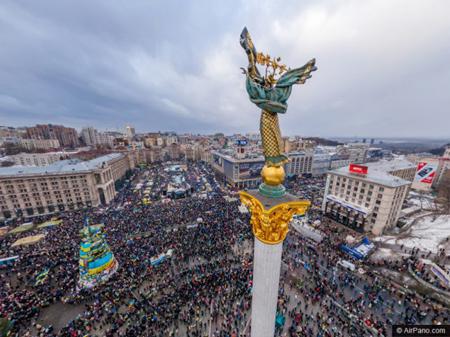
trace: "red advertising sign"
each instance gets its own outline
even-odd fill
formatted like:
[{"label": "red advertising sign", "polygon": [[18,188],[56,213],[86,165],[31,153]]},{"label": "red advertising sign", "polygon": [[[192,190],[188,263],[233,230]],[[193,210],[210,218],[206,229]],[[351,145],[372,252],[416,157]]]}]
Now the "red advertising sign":
[{"label": "red advertising sign", "polygon": [[364,165],[352,164],[350,164],[349,167],[349,172],[357,174],[367,175],[368,171],[368,167]]},{"label": "red advertising sign", "polygon": [[427,165],[427,163],[425,162],[419,162],[417,169],[417,171],[420,171],[423,167]]},{"label": "red advertising sign", "polygon": [[435,177],[438,164],[433,162],[432,163],[424,162],[420,162],[417,167],[417,169],[415,177],[415,181],[416,181],[427,184],[432,184]]},{"label": "red advertising sign", "polygon": [[426,177],[421,180],[422,183],[431,184],[433,181],[435,175],[435,171],[434,171],[431,173]]}]

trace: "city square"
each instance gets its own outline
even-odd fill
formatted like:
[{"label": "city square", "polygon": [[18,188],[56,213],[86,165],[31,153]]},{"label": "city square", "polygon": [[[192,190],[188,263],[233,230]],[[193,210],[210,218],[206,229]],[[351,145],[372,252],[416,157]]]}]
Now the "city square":
[{"label": "city square", "polygon": [[441,337],[450,336],[450,145],[447,47],[450,37],[449,4],[439,0],[362,1],[262,2],[233,0],[225,2],[181,1],[120,3],[116,1],[29,2],[8,0],[0,4],[0,38],[4,51],[0,59],[0,337]]},{"label": "city square", "polygon": [[[20,262],[11,269],[2,270],[2,309],[12,312],[18,335],[67,336],[78,335],[103,336],[246,336],[249,332],[249,318],[252,282],[252,237],[248,222],[248,214],[240,211],[237,193],[221,185],[207,164],[187,163],[187,171],[195,188],[192,196],[173,200],[164,195],[166,168],[173,166],[168,164],[136,169],[128,183],[122,188],[108,207],[99,212],[94,209],[68,212],[60,216],[61,224],[7,236],[2,241],[2,255],[20,255]],[[308,217],[322,220],[317,229],[325,234],[324,240],[317,243],[292,229],[284,245],[277,311],[285,318],[284,324],[277,328],[277,335],[314,336],[320,332],[335,336],[370,336],[376,331],[386,336],[386,326],[398,320],[413,323],[445,323],[449,317],[449,307],[427,296],[416,294],[397,279],[388,277],[386,271],[407,270],[407,258],[394,262],[366,261],[361,264],[366,273],[353,272],[335,263],[341,259],[349,259],[337,248],[351,230],[319,215],[315,209]],[[86,214],[92,223],[105,224],[106,239],[120,266],[117,273],[93,291],[76,292],[79,238],[78,232],[82,227]],[[45,241],[11,248],[10,243],[31,233],[45,234]],[[171,249],[174,254],[153,267],[151,258]],[[142,182],[152,181],[151,204],[142,202],[146,188]],[[36,284],[38,275],[45,269],[50,270],[44,282]],[[297,182],[306,187],[312,178],[300,178]],[[36,219],[35,223],[46,222],[48,216]],[[292,191],[299,195],[305,192],[297,188]],[[198,179],[205,183],[195,185]],[[143,187],[136,191],[139,182]]]}]

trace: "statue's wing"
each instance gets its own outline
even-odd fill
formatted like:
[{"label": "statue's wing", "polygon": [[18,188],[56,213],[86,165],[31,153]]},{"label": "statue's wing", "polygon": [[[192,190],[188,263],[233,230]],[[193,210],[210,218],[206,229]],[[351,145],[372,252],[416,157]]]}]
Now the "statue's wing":
[{"label": "statue's wing", "polygon": [[242,47],[245,51],[248,57],[249,63],[248,67],[248,71],[250,75],[253,79],[257,79],[262,80],[262,78],[256,66],[257,54],[257,52],[249,33],[246,27],[245,26],[240,36],[240,43]]},{"label": "statue's wing", "polygon": [[304,84],[307,79],[311,77],[311,72],[312,72],[318,69],[315,65],[315,59],[312,59],[306,64],[302,67],[290,70],[283,74],[279,79],[276,84],[276,88],[282,88],[289,87],[295,84]]}]

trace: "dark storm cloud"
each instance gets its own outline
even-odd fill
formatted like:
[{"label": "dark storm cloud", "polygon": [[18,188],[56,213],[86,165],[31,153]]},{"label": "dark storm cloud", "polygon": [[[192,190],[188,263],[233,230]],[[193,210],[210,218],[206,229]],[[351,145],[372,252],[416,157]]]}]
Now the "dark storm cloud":
[{"label": "dark storm cloud", "polygon": [[450,4],[443,1],[311,1],[307,2],[241,1],[206,1],[4,1],[0,3],[0,125],[20,125],[44,122],[62,123],[78,127],[93,125],[101,129],[122,127],[126,123],[134,123],[138,130],[172,130],[194,132],[225,132],[256,131],[258,126],[258,110],[248,102],[239,68],[246,65],[246,57],[237,42],[242,26],[248,26],[258,49],[283,58],[289,66],[300,66],[313,57],[317,58],[319,70],[306,85],[295,88],[289,103],[288,113],[282,119],[283,128],[287,134],[325,135],[448,136],[450,67],[450,24],[447,18]]}]

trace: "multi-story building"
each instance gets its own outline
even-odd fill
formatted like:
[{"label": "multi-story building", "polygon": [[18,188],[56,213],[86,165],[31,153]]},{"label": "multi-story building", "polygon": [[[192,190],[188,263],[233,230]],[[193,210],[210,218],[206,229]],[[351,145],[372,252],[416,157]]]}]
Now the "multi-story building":
[{"label": "multi-story building", "polygon": [[365,163],[367,159],[367,155],[369,148],[369,144],[361,143],[349,143],[351,144],[342,145],[338,145],[336,149],[338,155],[348,155],[351,163]]},{"label": "multi-story building", "polygon": [[183,154],[184,152],[185,160],[188,161],[192,161],[196,160],[195,157],[195,153],[194,148],[193,146],[188,144],[189,145],[182,145],[181,148]]},{"label": "multi-story building", "polygon": [[201,149],[200,145],[196,144],[184,144],[180,147],[184,155],[186,160],[196,161],[201,160]]},{"label": "multi-story building", "polygon": [[150,150],[150,162],[154,163],[155,162],[159,162],[163,161],[163,152],[161,147],[159,146],[152,146]]},{"label": "multi-story building", "polygon": [[38,215],[49,214],[54,212],[108,204],[115,197],[115,182],[125,175],[126,171],[133,168],[135,164],[130,156],[120,153],[112,153],[87,161],[73,160],[63,160],[44,167],[14,167],[0,168],[0,222],[17,217],[32,217]]},{"label": "multi-story building", "polygon": [[285,166],[285,171],[287,175],[295,175],[299,176],[305,174],[311,174],[312,172],[313,154],[310,152],[289,152],[288,156],[290,160]]},{"label": "multi-story building", "polygon": [[31,151],[40,150],[52,150],[57,149],[61,147],[60,143],[58,139],[19,139],[19,144],[26,149]]},{"label": "multi-story building", "polygon": [[202,146],[199,148],[200,156],[200,160],[201,160],[207,163],[211,164],[212,160],[212,156],[210,147]]},{"label": "multi-story building", "polygon": [[114,141],[115,137],[109,134],[101,132],[92,127],[86,127],[81,130],[81,131],[80,135],[84,143],[89,146],[95,146],[99,145],[108,146],[112,148],[114,145]]},{"label": "multi-story building", "polygon": [[383,148],[370,147],[367,152],[367,161],[375,161],[379,160],[385,156],[385,150],[381,149]]},{"label": "multi-story building", "polygon": [[258,155],[241,159],[235,157],[233,153],[225,154],[227,153],[216,151],[211,151],[211,164],[216,173],[217,173],[230,185],[241,189],[248,188],[256,188],[261,182],[260,172],[264,164],[264,159],[262,156]]},{"label": "multi-story building", "polygon": [[328,153],[314,153],[312,165],[312,174],[316,176],[326,174],[330,168],[331,160],[331,155]]},{"label": "multi-story building", "polygon": [[26,138],[33,139],[57,139],[62,147],[76,147],[78,144],[78,136],[76,130],[72,128],[65,127],[61,125],[44,124],[40,125],[37,125],[33,127],[28,127],[26,130]]},{"label": "multi-story building", "polygon": [[127,138],[132,139],[134,138],[135,134],[135,128],[133,126],[129,125],[128,124],[125,128],[125,134]]},{"label": "multi-story building", "polygon": [[0,137],[0,146],[5,146],[7,144],[20,144],[21,138],[16,137],[12,137],[6,136],[8,137]]},{"label": "multi-story building", "polygon": [[166,145],[169,146],[173,144],[177,144],[178,143],[178,139],[177,135],[169,134],[171,135],[167,135],[166,140]]},{"label": "multi-story building", "polygon": [[81,138],[85,145],[91,146],[95,145],[97,136],[97,131],[95,128],[91,127],[86,127],[82,129],[80,133]]},{"label": "multi-story building", "polygon": [[[241,157],[236,153],[232,151],[220,151],[212,150],[210,153],[211,156],[210,163],[214,170],[228,183],[233,187],[250,189],[258,187],[261,182],[261,177],[260,173],[265,163],[264,158],[261,153],[253,152],[248,152],[245,157]],[[287,155],[290,160],[289,164],[285,164],[285,170],[286,174],[293,174],[300,175],[306,173],[311,173],[312,167],[312,153],[294,152]]]},{"label": "multi-story building", "polygon": [[299,137],[283,137],[283,143],[284,151],[285,153],[303,151],[307,150],[311,150],[316,146],[316,142],[312,140],[306,140]]},{"label": "multi-story building", "polygon": [[411,179],[411,168],[415,167],[410,163],[403,162],[398,164],[392,163],[384,163],[364,166],[352,164],[345,167],[328,172],[322,208],[325,215],[340,223],[360,232],[370,232],[376,235],[382,234],[385,229],[395,226],[399,217],[403,202],[411,186],[411,180],[407,180],[400,177]]},{"label": "multi-story building", "polygon": [[144,144],[147,148],[151,148],[152,146],[156,146],[157,144],[157,137],[153,136],[146,136],[144,139]]},{"label": "multi-story building", "polygon": [[332,154],[331,156],[330,165],[330,169],[332,170],[350,165],[351,161],[350,162],[350,158],[348,155],[344,155]]},{"label": "multi-story building", "polygon": [[4,126],[0,126],[0,138],[3,137],[11,137],[20,138],[21,135],[17,129],[13,127]]},{"label": "multi-story building", "polygon": [[170,160],[178,160],[180,157],[181,152],[180,151],[180,147],[178,144],[174,143],[173,143],[166,148],[168,149],[167,153]]},{"label": "multi-story building", "polygon": [[111,148],[113,148],[114,144],[114,141],[115,137],[109,134],[102,132],[98,132],[96,142],[100,145],[107,146]]}]

